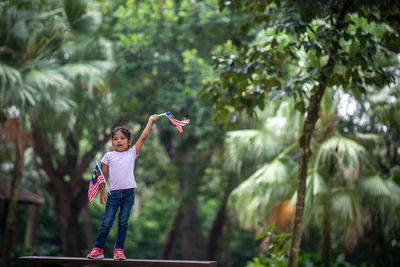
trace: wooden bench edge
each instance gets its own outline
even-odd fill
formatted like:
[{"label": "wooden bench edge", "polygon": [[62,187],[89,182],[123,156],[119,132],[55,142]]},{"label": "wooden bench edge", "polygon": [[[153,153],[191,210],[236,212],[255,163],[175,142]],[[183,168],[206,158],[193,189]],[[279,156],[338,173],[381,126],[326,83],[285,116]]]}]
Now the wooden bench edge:
[{"label": "wooden bench edge", "polygon": [[159,266],[163,266],[167,267],[170,266],[183,267],[187,266],[194,267],[202,267],[206,266],[211,267],[217,267],[217,261],[203,261],[181,260],[169,260],[147,259],[131,259],[121,260],[117,261],[111,258],[97,259],[90,259],[82,257],[66,257],[44,256],[22,256],[18,258],[22,262],[41,263],[78,264],[82,265],[91,264],[97,264],[120,265],[138,265]]}]

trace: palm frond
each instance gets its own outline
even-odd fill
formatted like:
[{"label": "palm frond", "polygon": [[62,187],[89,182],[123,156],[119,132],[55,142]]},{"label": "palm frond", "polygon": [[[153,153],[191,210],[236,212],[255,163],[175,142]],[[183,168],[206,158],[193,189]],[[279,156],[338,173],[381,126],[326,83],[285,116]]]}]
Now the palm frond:
[{"label": "palm frond", "polygon": [[22,105],[22,107],[25,107],[26,104],[33,105],[37,102],[37,92],[39,92],[35,89],[24,83],[23,90],[19,90],[19,96],[20,102]]},{"label": "palm frond", "polygon": [[274,116],[269,115],[267,119],[265,124],[265,128],[269,130],[282,140],[287,142],[292,143],[293,141],[298,139],[298,134],[303,123],[303,119],[301,113],[296,110],[294,101],[285,100],[279,103]]},{"label": "palm frond", "polygon": [[379,199],[382,197],[387,197],[391,196],[391,192],[387,185],[383,179],[377,175],[373,175],[362,179],[360,179],[360,186],[364,193],[368,195],[377,199]]},{"label": "palm frond", "polygon": [[[373,104],[373,108],[371,109],[373,117],[377,117],[379,121],[385,124],[389,124],[400,125],[400,103],[399,99],[400,93],[400,83],[398,80],[395,85],[391,86],[387,86],[377,92],[375,89],[371,90],[371,94],[367,96]],[[396,60],[396,64],[398,64],[397,56],[395,56]]]},{"label": "palm frond", "polygon": [[334,226],[338,229],[346,230],[347,227],[353,223],[357,222],[362,220],[362,210],[360,201],[358,201],[358,197],[352,192],[348,190],[340,190],[335,194],[333,195],[332,200],[332,212],[336,215],[332,217],[335,221]]},{"label": "palm frond", "polygon": [[391,192],[390,197],[392,201],[393,205],[394,206],[398,208],[400,205],[400,187],[397,183],[390,179],[386,179],[385,182],[387,186],[387,187],[390,191]]},{"label": "palm frond", "polygon": [[76,80],[79,78],[84,78],[84,79],[93,77],[98,76],[100,76],[102,73],[101,69],[97,68],[97,67],[90,64],[82,63],[70,63],[63,66],[63,70],[68,79],[72,80]]},{"label": "palm frond", "polygon": [[307,188],[305,200],[305,207],[306,221],[310,221],[314,219],[318,219],[322,211],[323,206],[322,204],[325,198],[329,194],[328,187],[325,181],[321,174],[310,168],[308,172],[307,181]]},{"label": "palm frond", "polygon": [[331,168],[335,164],[339,164],[339,169],[345,172],[345,176],[357,177],[358,173],[355,172],[360,166],[361,160],[365,158],[366,152],[365,148],[356,142],[348,138],[341,136],[333,136],[324,142],[319,149],[316,158],[315,169],[327,169]]},{"label": "palm frond", "polygon": [[43,63],[35,66],[31,66],[27,67],[23,73],[23,79],[25,83],[25,87],[40,93],[40,99],[38,99],[43,107],[48,105],[51,106],[56,113],[62,112],[68,110],[75,104],[71,97],[70,93],[72,85],[62,74],[59,66],[53,64]]},{"label": "palm frond", "polygon": [[0,92],[0,106],[3,107],[6,105],[14,104],[19,108],[24,108],[27,104],[34,105],[35,101],[36,90],[28,85],[24,83],[21,73],[16,69],[6,64],[0,63],[0,83],[1,87]]},{"label": "palm frond", "polygon": [[293,143],[297,138],[297,128],[296,126],[301,124],[296,122],[299,120],[298,112],[293,114],[293,108],[289,101],[284,101],[277,106],[272,105],[268,106],[268,110],[272,113],[261,111],[257,112],[259,118],[263,123],[263,127],[260,129],[255,129],[241,130],[228,132],[226,142],[226,148],[228,157],[226,166],[229,168],[240,165],[239,160],[246,156],[247,158],[263,160],[273,157],[280,153],[287,143]]},{"label": "palm frond", "polygon": [[391,123],[391,124],[395,123],[396,125],[400,125],[400,102],[397,98],[395,101],[390,103],[386,103],[383,105],[378,106],[374,108],[374,112],[379,119],[381,121],[387,124],[387,123]]},{"label": "palm frond", "polygon": [[111,70],[115,67],[115,63],[113,61],[103,60],[92,60],[88,63],[101,70],[102,70],[103,73],[109,72]]},{"label": "palm frond", "polygon": [[0,84],[2,89],[16,87],[21,87],[23,86],[23,82],[22,77],[19,71],[16,69],[6,64],[4,64],[0,62]]},{"label": "palm frond", "polygon": [[79,0],[64,0],[64,7],[66,15],[71,28],[78,33],[86,33],[95,31],[99,27],[101,23],[101,14],[96,10],[96,6],[92,3],[87,1]]},{"label": "palm frond", "polygon": [[68,80],[65,79],[62,74],[58,71],[60,67],[53,65],[46,65],[41,66],[33,66],[26,69],[23,73],[23,79],[25,83],[31,87],[42,91],[52,89],[67,88],[72,87]]},{"label": "palm frond", "polygon": [[76,22],[73,26],[73,29],[78,32],[84,34],[90,32],[88,33],[94,32],[99,28],[102,22],[102,16],[100,12],[94,9],[93,9],[89,11],[78,20]]},{"label": "palm frond", "polygon": [[75,63],[70,63],[63,66],[62,70],[66,77],[70,80],[78,83],[92,92],[94,88],[106,89],[105,81],[104,77],[108,71],[109,71],[114,67],[114,63],[109,61],[103,61],[97,60],[95,61],[90,61]]},{"label": "palm frond", "polygon": [[328,191],[328,189],[323,177],[317,172],[312,172],[307,178],[307,193],[314,195],[312,196],[322,195],[326,194]]},{"label": "palm frond", "polygon": [[[268,129],[263,129],[258,131],[256,135],[252,138],[248,144],[249,148],[249,154],[252,158],[257,159],[264,159],[269,158],[275,155],[281,151],[284,145],[281,138],[277,137],[274,132]],[[273,124],[276,126],[278,124]]]},{"label": "palm frond", "polygon": [[229,205],[234,208],[237,212],[238,219],[240,223],[243,227],[250,228],[254,227],[258,221],[266,221],[268,217],[270,211],[275,203],[276,199],[273,195],[274,193],[272,188],[268,189],[270,190],[265,191],[261,194],[249,196],[243,192],[238,192],[234,195],[232,195],[229,201]]},{"label": "palm frond", "polygon": [[395,225],[397,224],[400,218],[400,186],[395,182],[391,179],[388,179],[384,181],[391,192],[388,203],[387,211],[387,215],[388,221],[390,221]]},{"label": "palm frond", "polygon": [[383,219],[387,223],[397,224],[397,223],[400,218],[400,186],[395,182],[391,179],[384,179],[376,175],[371,175],[371,176],[361,179],[360,184],[360,190],[365,204],[364,205],[367,209],[375,212],[379,212]]},{"label": "palm frond", "polygon": [[266,164],[257,171],[250,177],[233,190],[230,197],[230,202],[234,209],[238,210],[240,214],[245,214],[242,219],[242,223],[245,225],[254,224],[261,218],[265,220],[268,216],[270,210],[277,201],[281,201],[287,198],[288,194],[293,191],[295,186],[290,186],[290,181],[296,181],[293,179],[289,180],[293,175],[294,163],[286,159],[276,160]]},{"label": "palm frond", "polygon": [[100,60],[107,61],[114,61],[113,52],[113,47],[111,42],[103,38],[95,38],[90,36],[84,35],[79,35],[74,37],[74,39],[70,41],[63,44],[61,56],[68,60],[69,63],[78,63],[83,62]]},{"label": "palm frond", "polygon": [[270,163],[266,164],[247,179],[256,186],[259,186],[269,184],[279,184],[287,182],[288,179],[291,178],[293,170],[293,162],[286,160],[275,160]]},{"label": "palm frond", "polygon": [[230,171],[235,171],[236,173],[240,173],[241,165],[242,167],[242,162],[249,150],[249,145],[250,141],[253,137],[257,135],[258,131],[256,130],[240,130],[236,131],[232,131],[228,132],[225,141],[225,157],[224,168]]}]

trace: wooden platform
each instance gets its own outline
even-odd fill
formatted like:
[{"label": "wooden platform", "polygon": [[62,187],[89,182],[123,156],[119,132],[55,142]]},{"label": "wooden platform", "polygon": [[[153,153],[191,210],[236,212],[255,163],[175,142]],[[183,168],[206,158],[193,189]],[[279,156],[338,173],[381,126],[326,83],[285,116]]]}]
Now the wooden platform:
[{"label": "wooden platform", "polygon": [[99,260],[85,258],[73,257],[59,257],[37,256],[22,256],[24,257],[19,257],[19,261],[23,262],[34,263],[36,267],[40,267],[43,264],[58,264],[91,265],[113,265],[136,266],[152,266],[175,267],[217,267],[217,261],[198,261],[176,260],[157,260],[141,259],[137,259],[115,260],[111,258],[107,258]]}]

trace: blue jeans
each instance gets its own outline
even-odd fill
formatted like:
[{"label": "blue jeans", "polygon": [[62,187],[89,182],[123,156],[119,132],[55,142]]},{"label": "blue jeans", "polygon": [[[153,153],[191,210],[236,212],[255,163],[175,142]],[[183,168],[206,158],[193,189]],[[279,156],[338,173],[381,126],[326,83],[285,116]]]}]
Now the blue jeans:
[{"label": "blue jeans", "polygon": [[111,195],[108,195],[104,216],[96,239],[95,246],[96,247],[103,249],[110,230],[113,224],[114,218],[119,207],[120,209],[118,221],[118,226],[117,239],[114,247],[123,249],[127,235],[128,221],[132,207],[134,203],[135,195],[133,187],[132,189],[117,190],[111,191]]}]

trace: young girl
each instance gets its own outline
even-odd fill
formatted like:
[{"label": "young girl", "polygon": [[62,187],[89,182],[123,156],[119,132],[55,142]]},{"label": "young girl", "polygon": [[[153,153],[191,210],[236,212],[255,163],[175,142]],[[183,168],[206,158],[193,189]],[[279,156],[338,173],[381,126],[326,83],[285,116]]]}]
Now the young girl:
[{"label": "young girl", "polygon": [[140,150],[150,131],[153,122],[158,119],[158,115],[151,115],[141,135],[133,147],[129,148],[132,142],[129,130],[123,127],[116,127],[112,132],[112,143],[115,151],[105,153],[101,161],[103,164],[102,171],[105,179],[109,176],[109,189],[111,194],[106,198],[104,182],[100,186],[100,203],[106,206],[104,216],[96,240],[93,250],[87,256],[87,258],[94,259],[100,259],[104,258],[103,249],[118,208],[120,208],[118,220],[118,226],[117,239],[114,248],[114,259],[118,260],[122,260],[126,259],[123,250],[127,233],[128,221],[135,197],[134,190],[137,186],[134,176],[134,170],[135,160],[138,155]]}]

